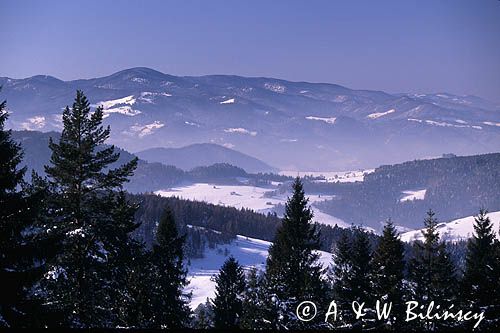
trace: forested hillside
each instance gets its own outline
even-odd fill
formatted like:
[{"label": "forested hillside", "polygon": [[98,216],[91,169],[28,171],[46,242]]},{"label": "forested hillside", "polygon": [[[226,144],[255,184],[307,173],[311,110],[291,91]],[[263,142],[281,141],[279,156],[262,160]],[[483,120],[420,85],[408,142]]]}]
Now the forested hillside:
[{"label": "forested hillside", "polygon": [[444,158],[425,160],[417,160],[395,165],[387,165],[379,167],[372,173],[365,176],[363,182],[326,184],[312,181],[307,182],[305,188],[308,193],[325,193],[337,195],[334,199],[316,204],[322,209],[332,215],[340,218],[349,223],[361,224],[380,229],[382,224],[387,218],[391,218],[395,224],[417,229],[421,224],[421,218],[429,208],[436,210],[441,220],[445,221],[475,214],[480,207],[487,207],[491,211],[500,210],[500,153],[482,155]]}]

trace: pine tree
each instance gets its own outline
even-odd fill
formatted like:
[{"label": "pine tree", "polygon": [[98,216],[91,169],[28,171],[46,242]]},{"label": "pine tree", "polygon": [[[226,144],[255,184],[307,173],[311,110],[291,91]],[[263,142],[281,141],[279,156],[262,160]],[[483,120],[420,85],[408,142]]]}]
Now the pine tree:
[{"label": "pine tree", "polygon": [[35,267],[35,261],[41,258],[36,250],[33,234],[34,220],[38,211],[38,207],[43,198],[43,194],[26,184],[23,180],[26,169],[18,167],[22,160],[23,154],[20,146],[12,140],[10,130],[5,130],[5,123],[9,114],[5,111],[6,101],[0,103],[0,282],[0,327],[30,327],[38,325],[35,312],[39,310],[39,300],[30,291],[41,273],[41,266]]},{"label": "pine tree", "polygon": [[[411,282],[412,294],[412,300],[418,301],[421,304],[428,304],[433,301],[443,307],[449,306],[454,303],[456,296],[456,291],[457,279],[454,265],[446,249],[446,244],[440,241],[439,234],[437,230],[437,220],[433,211],[429,210],[424,221],[425,228],[422,232],[424,238],[423,242],[415,241],[413,247],[414,254],[409,264],[409,278]],[[454,323],[428,322],[423,323],[427,329],[450,325]]]},{"label": "pine tree", "polygon": [[78,90],[72,108],[66,107],[63,113],[63,130],[58,144],[50,140],[49,146],[52,151],[51,164],[45,168],[50,183],[51,199],[45,223],[47,237],[53,240],[56,254],[50,262],[47,277],[43,282],[47,295],[47,304],[66,315],[65,322],[51,324],[78,327],[105,327],[117,325],[117,302],[119,298],[116,293],[123,277],[124,260],[130,260],[131,239],[128,234],[137,227],[133,221],[134,208],[130,207],[122,192],[122,186],[132,174],[137,164],[137,158],[116,169],[109,169],[110,165],[118,160],[119,154],[114,151],[114,146],[103,146],[109,137],[111,129],[102,127],[103,111],[100,106],[92,113],[88,99]]},{"label": "pine tree", "polygon": [[234,257],[230,256],[224,263],[215,279],[216,284],[215,291],[215,297],[212,301],[214,314],[214,327],[217,329],[235,329],[239,327],[242,312],[243,294],[245,290],[245,284],[244,273],[242,268]]},{"label": "pine tree", "polygon": [[156,242],[153,246],[152,256],[153,262],[153,277],[152,285],[148,287],[153,289],[152,304],[154,309],[153,328],[164,328],[168,329],[185,327],[188,323],[190,312],[188,305],[189,297],[183,292],[183,288],[187,285],[186,274],[183,262],[184,257],[183,252],[183,245],[186,237],[179,236],[172,211],[168,208],[166,208],[158,226],[156,237]]},{"label": "pine tree", "polygon": [[497,257],[498,245],[492,223],[487,215],[487,210],[481,209],[475,218],[474,229],[474,235],[467,241],[466,264],[462,284],[462,292],[465,305],[471,307],[477,311],[480,309],[485,311],[485,316],[490,325],[495,325],[494,321],[499,325],[498,313],[500,313],[500,305],[495,295],[498,291],[500,276],[498,275],[500,262]]},{"label": "pine tree", "polygon": [[271,324],[272,328],[311,328],[324,323],[318,321],[302,322],[296,318],[296,307],[303,301],[309,300],[318,304],[318,308],[322,308],[326,295],[326,285],[322,278],[323,269],[318,262],[319,254],[313,250],[319,248],[319,234],[316,230],[316,226],[312,222],[313,214],[309,206],[300,179],[297,177],[292,186],[294,194],[288,200],[285,206],[285,212],[282,224],[278,229],[273,243],[270,247],[266,267],[265,283],[273,305],[269,312],[272,317],[266,318]]},{"label": "pine tree", "polygon": [[389,220],[384,227],[383,232],[373,256],[371,265],[372,269],[371,278],[373,285],[373,295],[375,299],[388,304],[392,302],[392,309],[390,318],[382,325],[387,328],[400,329],[404,321],[404,291],[403,282],[405,267],[403,242],[399,239],[397,231],[393,223]]}]

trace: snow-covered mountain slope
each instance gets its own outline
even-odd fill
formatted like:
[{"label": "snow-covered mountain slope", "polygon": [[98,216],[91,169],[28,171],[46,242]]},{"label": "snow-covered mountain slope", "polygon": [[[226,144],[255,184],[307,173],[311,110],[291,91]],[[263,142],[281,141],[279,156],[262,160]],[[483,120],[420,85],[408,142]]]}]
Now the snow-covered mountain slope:
[{"label": "snow-covered mountain slope", "polygon": [[[442,239],[451,241],[470,238],[474,232],[473,223],[474,225],[474,216],[469,216],[464,218],[459,219],[446,223],[440,223],[437,230],[438,230]],[[422,229],[411,231],[401,234],[401,239],[406,242],[410,242],[414,240],[423,240]],[[492,212],[487,215],[493,223],[493,229],[498,236],[500,225],[500,211]]]},{"label": "snow-covered mountain slope", "polygon": [[9,125],[15,129],[60,130],[62,108],[72,103],[76,89],[82,89],[94,105],[101,105],[105,109],[106,123],[112,126],[112,142],[132,152],[158,147],[179,147],[197,143],[216,143],[255,157],[282,170],[353,170],[451,152],[460,155],[500,151],[500,112],[500,106],[477,97],[446,94],[390,94],[379,91],[354,90],[334,84],[293,82],[272,78],[252,78],[224,75],[193,77],[173,76],[146,68],[132,68],[99,78],[63,82],[53,77],[40,75],[24,79],[0,78],[0,100],[7,99],[10,114]]},{"label": "snow-covered mountain slope", "polygon": [[[201,201],[218,205],[229,206],[239,208],[248,208],[260,213],[277,212],[279,216],[283,207],[288,198],[285,194],[279,195],[275,194],[269,195],[270,192],[277,189],[275,187],[269,188],[241,185],[219,185],[204,183],[197,183],[184,186],[180,186],[167,190],[156,191],[155,193],[165,197],[176,196],[185,199]],[[308,195],[309,201],[314,213],[314,221],[332,226],[337,225],[340,227],[348,227],[351,226],[340,219],[320,211],[313,203],[331,199],[333,196],[323,195]]]},{"label": "snow-covered mountain slope", "polygon": [[[268,249],[271,244],[270,242],[238,235],[236,239],[230,243],[225,245],[219,245],[213,249],[207,249],[204,254],[204,258],[196,259],[191,259],[191,264],[188,268],[188,276],[189,284],[186,289],[187,292],[192,292],[192,297],[190,305],[193,310],[201,303],[204,303],[208,297],[213,299],[214,295],[215,283],[213,279],[226,259],[231,255],[237,259],[244,268],[256,267],[261,270],[264,270],[268,253]],[[324,251],[317,251],[320,255],[320,263],[326,268],[332,263],[332,254]]]}]

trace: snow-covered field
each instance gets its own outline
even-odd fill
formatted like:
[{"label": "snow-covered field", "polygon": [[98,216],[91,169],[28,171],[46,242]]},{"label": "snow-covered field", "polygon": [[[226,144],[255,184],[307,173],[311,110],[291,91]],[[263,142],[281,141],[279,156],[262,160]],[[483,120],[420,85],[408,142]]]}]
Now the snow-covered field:
[{"label": "snow-covered field", "polygon": [[[474,225],[474,216],[470,216],[463,218],[459,219],[446,223],[440,223],[437,230],[438,230],[442,239],[448,240],[452,241],[457,240],[470,238],[474,232],[473,223]],[[406,242],[409,242],[415,240],[422,240],[423,236],[421,230],[417,230],[406,232],[401,235],[401,239]],[[492,212],[487,215],[490,219],[494,225],[493,229],[497,235],[500,227],[500,211]]]},{"label": "snow-covered field", "polygon": [[[257,212],[266,213],[270,211],[278,204],[284,204],[287,200],[287,195],[278,195],[270,197],[265,197],[264,193],[277,189],[275,188],[268,188],[240,185],[218,185],[203,183],[198,183],[177,187],[167,190],[161,190],[154,193],[165,197],[174,196],[186,199],[239,208],[247,208],[252,209]],[[320,223],[334,226],[336,224],[340,227],[349,227],[349,225],[340,219],[322,212],[314,206],[312,207],[315,216],[314,220]],[[310,204],[320,201],[331,199],[333,196],[321,195],[308,195]]]},{"label": "snow-covered field", "polygon": [[[271,244],[270,242],[238,235],[236,239],[229,244],[221,245],[214,249],[207,249],[204,254],[205,257],[200,259],[192,259],[189,267],[188,276],[189,284],[185,290],[192,293],[192,297],[190,305],[193,310],[201,303],[204,303],[208,297],[213,299],[214,295],[215,283],[212,279],[218,272],[224,261],[231,255],[237,259],[241,265],[247,269],[251,267],[256,267],[263,270],[265,268],[265,264],[268,253],[268,249]],[[324,267],[328,267],[332,261],[332,254],[324,251],[318,251],[320,254],[320,261]]]},{"label": "snow-covered field", "polygon": [[325,178],[324,182],[328,182],[332,183],[339,182],[350,182],[363,181],[365,175],[371,173],[375,171],[375,169],[366,169],[368,170],[346,171],[331,172],[311,171],[280,171],[279,174],[292,177],[301,176],[306,176],[323,177]]},{"label": "snow-covered field", "polygon": [[417,200],[424,200],[426,192],[426,189],[422,189],[424,190],[412,190],[402,191],[403,195],[404,195],[400,200],[400,202],[410,201]]}]

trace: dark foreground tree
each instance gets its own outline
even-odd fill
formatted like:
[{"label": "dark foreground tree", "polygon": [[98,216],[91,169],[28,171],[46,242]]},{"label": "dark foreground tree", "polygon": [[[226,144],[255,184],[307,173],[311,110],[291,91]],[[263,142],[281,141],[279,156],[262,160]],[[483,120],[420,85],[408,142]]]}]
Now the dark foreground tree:
[{"label": "dark foreground tree", "polygon": [[381,325],[395,329],[400,329],[404,321],[404,313],[405,309],[404,302],[404,292],[403,281],[405,268],[404,253],[404,247],[403,243],[399,238],[397,231],[393,223],[389,220],[384,227],[383,232],[373,256],[371,265],[372,269],[371,278],[373,285],[373,295],[376,300],[387,303],[392,303],[391,317],[384,321]]},{"label": "dark foreground tree", "polygon": [[28,193],[21,187],[25,187],[23,177],[26,169],[18,167],[23,157],[20,146],[12,140],[10,131],[4,129],[8,114],[6,110],[6,101],[0,103],[0,282],[0,327],[29,327],[35,324],[33,316],[37,305],[36,299],[30,294],[30,290],[39,274],[39,269],[34,266],[37,257],[31,235],[33,231],[33,221],[36,210],[36,200],[41,199]]},{"label": "dark foreground tree", "polygon": [[157,229],[156,238],[156,242],[153,246],[152,257],[152,277],[153,275],[152,285],[146,287],[151,288],[153,292],[151,299],[151,303],[154,310],[153,327],[158,328],[164,328],[168,329],[186,327],[188,324],[190,310],[188,306],[189,296],[184,293],[183,288],[187,285],[186,274],[183,261],[184,257],[183,252],[184,236],[179,236],[173,214],[168,207],[164,212]]},{"label": "dark foreground tree", "polygon": [[[342,314],[337,323],[331,323],[335,326],[339,325],[343,327],[357,327],[355,328],[367,327],[366,319],[372,319],[373,315],[371,306],[373,298],[370,276],[371,249],[367,234],[359,228],[353,228],[353,239],[349,239],[345,233],[337,243],[334,252],[334,262],[329,274],[332,284],[333,296],[342,310]],[[351,308],[353,301],[360,303],[364,302],[367,313],[366,317],[361,320],[356,320]]]},{"label": "dark foreground tree", "polygon": [[476,310],[480,309],[485,311],[486,325],[499,325],[500,323],[498,316],[500,309],[499,299],[497,298],[500,278],[499,273],[499,267],[500,263],[496,257],[498,249],[498,243],[492,223],[487,215],[487,210],[481,209],[479,213],[475,218],[474,229],[474,234],[468,241],[467,246],[465,271],[462,282],[462,290],[464,305],[472,308]]},{"label": "dark foreground tree", "polygon": [[[428,304],[433,301],[443,307],[451,306],[456,300],[457,279],[454,265],[446,249],[446,244],[440,240],[439,234],[437,230],[437,220],[433,211],[429,209],[426,219],[424,220],[425,228],[422,232],[424,238],[423,242],[415,241],[413,247],[413,257],[410,261],[409,266],[409,278],[411,282],[412,296],[412,300],[418,301],[421,304]],[[451,321],[442,323],[435,321],[428,321],[423,323],[426,329],[433,329],[442,326],[451,326],[455,325]]]},{"label": "dark foreground tree", "polygon": [[271,308],[269,312],[269,317],[265,319],[270,322],[272,328],[311,328],[322,324],[318,321],[304,322],[297,319],[296,308],[299,303],[308,300],[318,303],[321,309],[326,296],[326,286],[322,278],[323,269],[318,261],[320,255],[313,250],[319,248],[319,235],[312,221],[313,214],[308,204],[308,200],[305,195],[301,181],[298,177],[293,184],[293,195],[288,200],[285,206],[285,212],[282,224],[279,228],[272,244],[269,249],[269,255],[267,260],[265,281],[271,301]]},{"label": "dark foreground tree", "polygon": [[215,279],[216,284],[215,291],[215,297],[212,301],[214,318],[213,319],[215,329],[235,329],[239,327],[242,313],[243,294],[245,290],[245,279],[243,269],[232,255],[224,263]]},{"label": "dark foreground tree", "polygon": [[63,129],[59,142],[50,141],[49,146],[52,151],[50,163],[45,169],[50,181],[51,198],[44,226],[47,237],[51,238],[56,255],[49,262],[49,270],[43,284],[47,298],[46,305],[65,315],[65,321],[51,324],[75,327],[110,327],[119,324],[117,313],[123,285],[124,272],[133,255],[130,251],[135,248],[129,235],[136,227],[133,216],[135,209],[129,205],[121,191],[123,183],[131,176],[137,164],[137,158],[116,169],[109,169],[110,165],[118,160],[119,154],[115,152],[113,146],[103,146],[110,134],[110,128],[102,127],[103,111],[100,106],[92,113],[88,99],[78,90],[72,108],[66,107],[63,114]]}]

